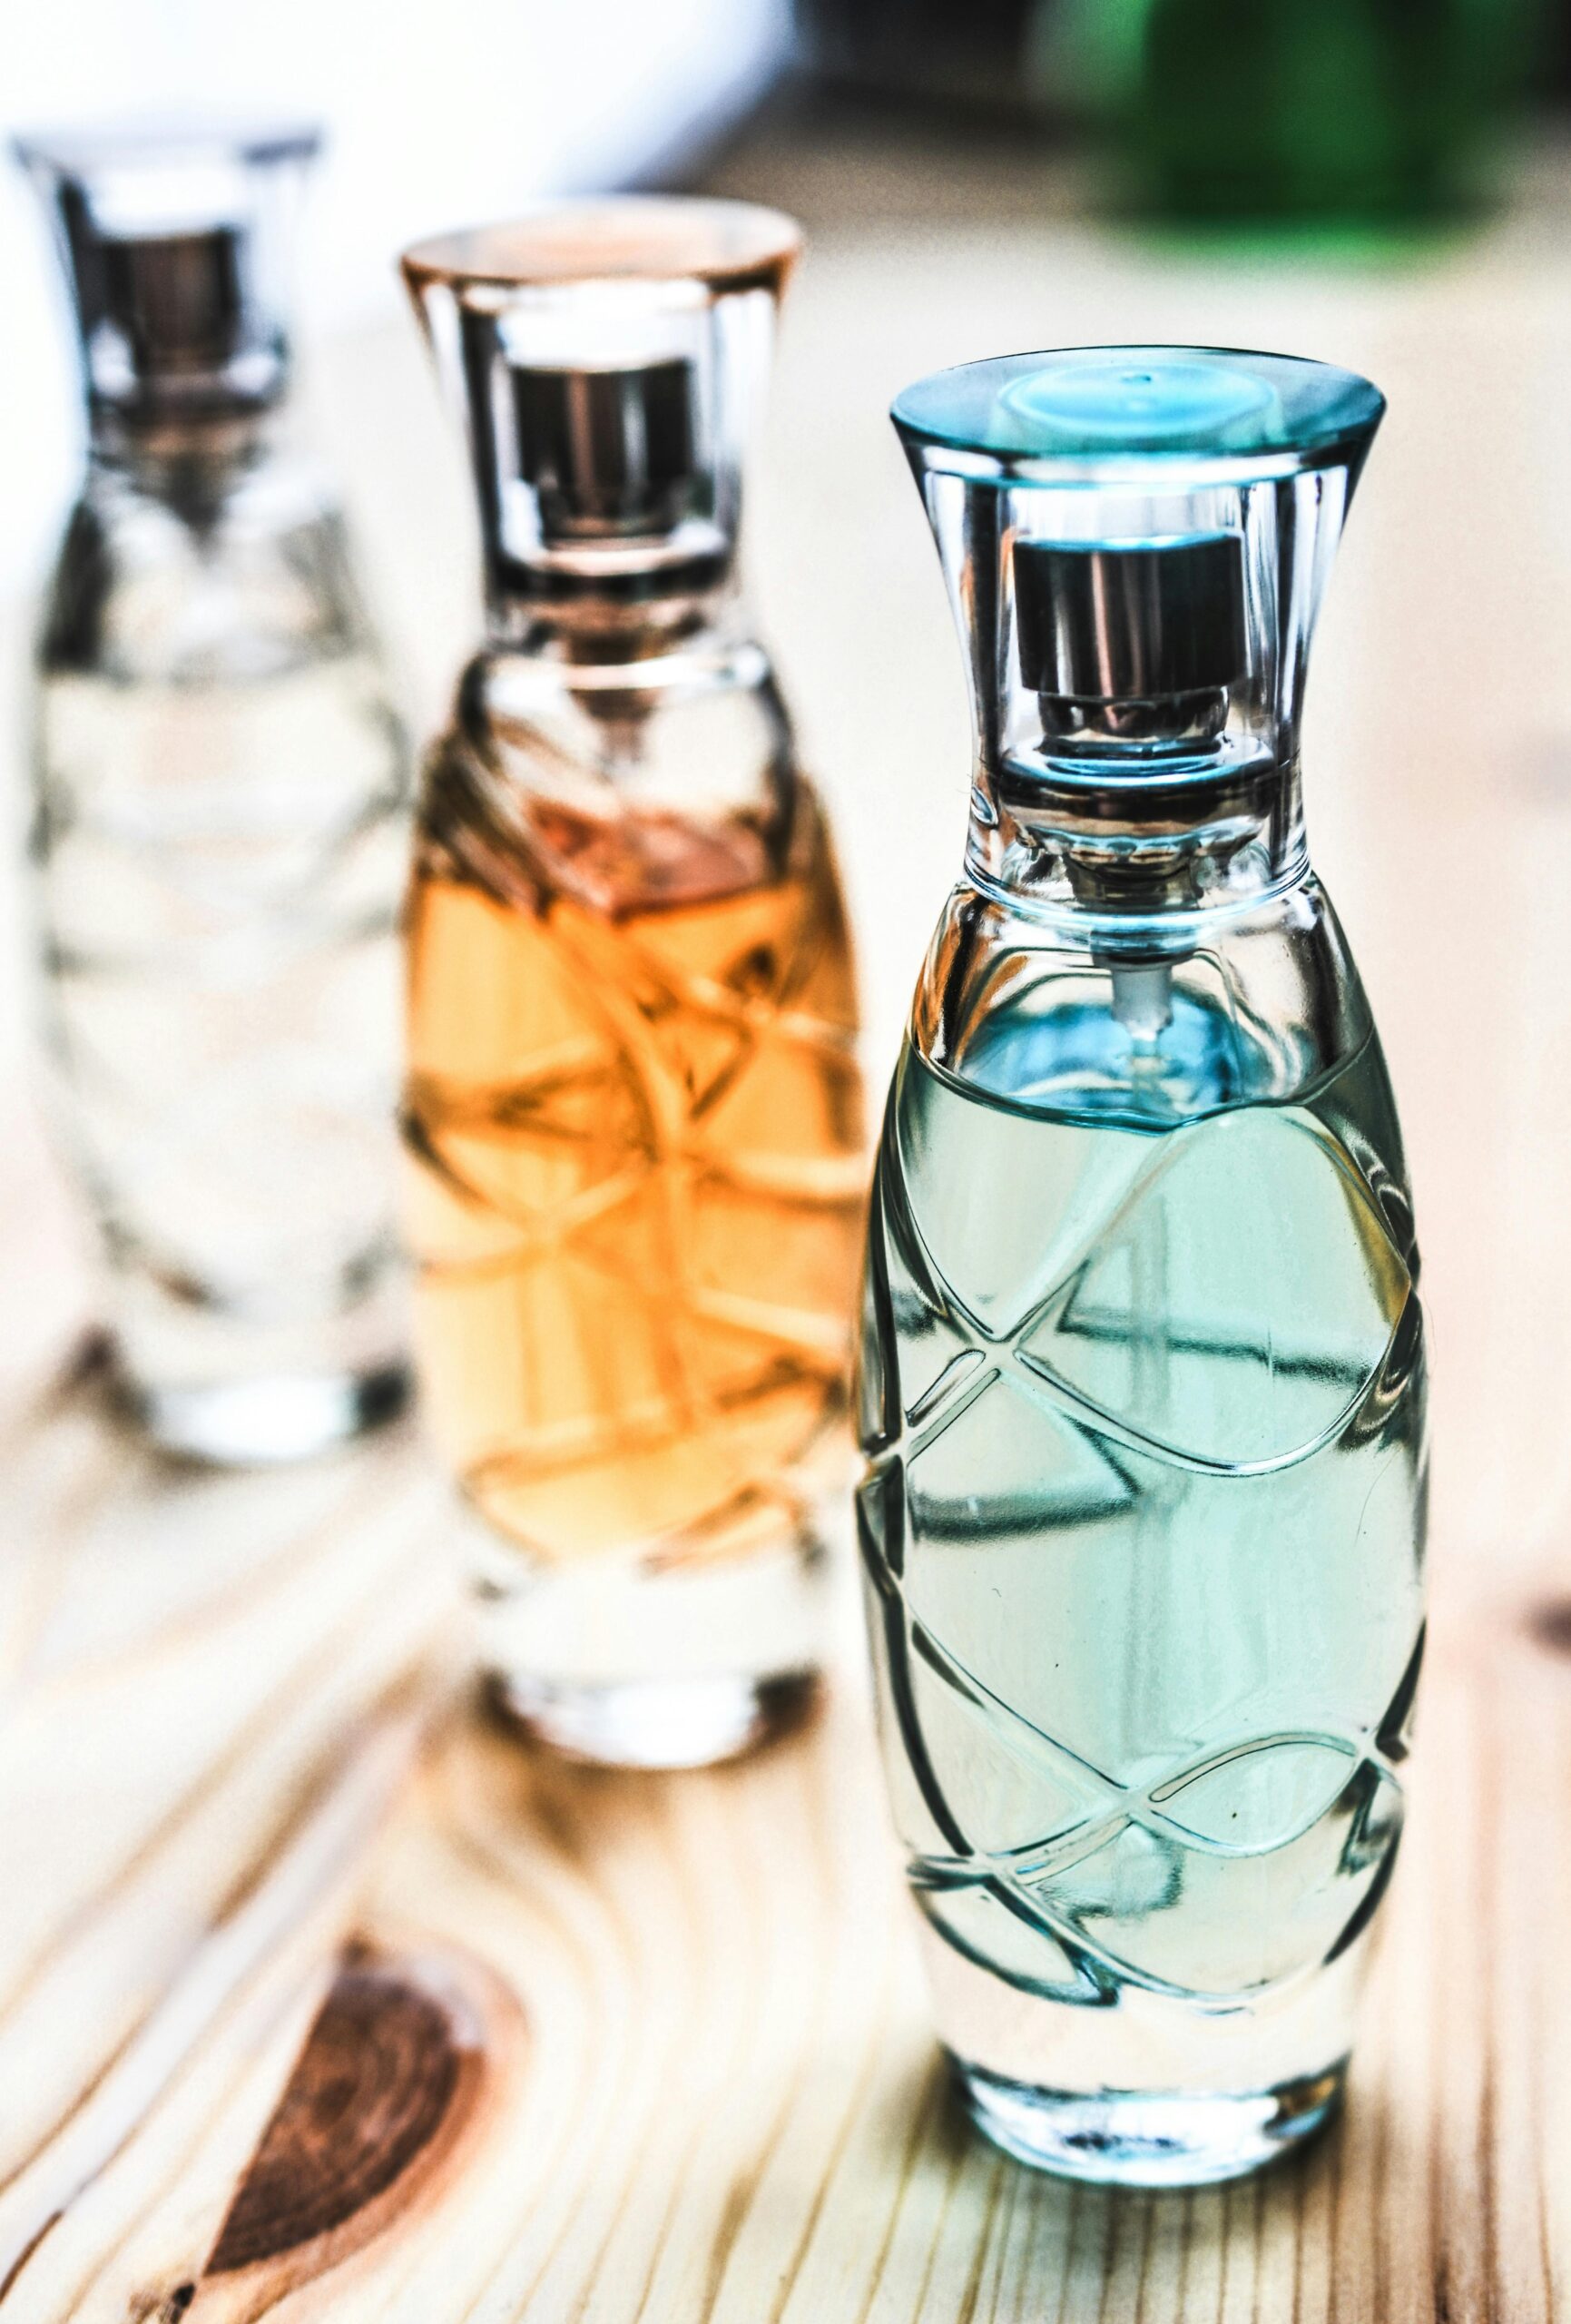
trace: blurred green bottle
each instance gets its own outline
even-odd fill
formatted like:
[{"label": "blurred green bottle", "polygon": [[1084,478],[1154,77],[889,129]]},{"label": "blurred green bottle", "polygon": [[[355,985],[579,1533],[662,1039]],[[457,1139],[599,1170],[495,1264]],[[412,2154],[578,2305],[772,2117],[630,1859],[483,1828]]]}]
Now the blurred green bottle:
[{"label": "blurred green bottle", "polygon": [[1067,0],[1055,29],[1056,63],[1106,138],[1124,203],[1144,214],[1211,226],[1395,230],[1464,216],[1481,202],[1492,146],[1530,76],[1544,18],[1543,0]]}]

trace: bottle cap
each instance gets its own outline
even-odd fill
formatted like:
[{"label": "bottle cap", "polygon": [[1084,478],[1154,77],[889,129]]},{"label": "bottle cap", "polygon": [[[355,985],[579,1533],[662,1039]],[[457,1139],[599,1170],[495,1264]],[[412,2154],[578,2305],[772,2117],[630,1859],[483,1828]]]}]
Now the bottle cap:
[{"label": "bottle cap", "polygon": [[928,376],[901,391],[891,415],[910,455],[928,471],[959,473],[974,481],[1082,482],[1195,478],[1203,470],[1240,481],[1359,463],[1385,409],[1382,396],[1368,380],[1330,365],[1272,354],[1193,347],[1066,348],[987,359]]},{"label": "bottle cap", "polygon": [[514,221],[439,237],[406,251],[402,269],[441,369],[465,421],[478,504],[487,596],[495,623],[508,632],[543,619],[583,628],[680,625],[729,586],[734,570],[744,467],[777,300],[800,247],[800,231],[788,217],[745,203],[626,196],[546,203]]},{"label": "bottle cap", "polygon": [[277,182],[313,157],[320,140],[310,127],[236,128],[208,121],[171,124],[146,123],[18,138],[14,148],[54,218],[75,310],[90,403],[135,419],[222,413],[265,408],[283,392],[288,366]]}]

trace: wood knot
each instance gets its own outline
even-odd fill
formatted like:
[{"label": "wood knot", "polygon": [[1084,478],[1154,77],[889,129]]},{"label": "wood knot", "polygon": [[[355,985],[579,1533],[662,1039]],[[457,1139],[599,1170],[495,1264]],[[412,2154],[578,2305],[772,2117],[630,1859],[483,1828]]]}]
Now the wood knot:
[{"label": "wood knot", "polygon": [[290,2079],[231,2201],[204,2272],[205,2280],[261,2267],[282,2268],[292,2284],[315,2276],[419,2209],[439,2170],[463,2141],[483,2086],[510,2040],[517,2004],[476,1965],[447,1954],[391,1957],[358,1945],[346,1956],[298,2058]]}]

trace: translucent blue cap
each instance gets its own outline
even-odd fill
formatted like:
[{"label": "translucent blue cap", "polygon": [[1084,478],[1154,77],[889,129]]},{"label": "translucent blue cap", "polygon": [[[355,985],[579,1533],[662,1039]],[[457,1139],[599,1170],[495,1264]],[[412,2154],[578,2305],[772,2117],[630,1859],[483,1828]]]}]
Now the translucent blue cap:
[{"label": "translucent blue cap", "polygon": [[907,447],[931,466],[975,475],[1093,480],[1134,466],[1162,462],[1262,477],[1360,458],[1384,410],[1384,399],[1367,379],[1314,360],[1229,350],[1138,346],[1076,348],[1016,355],[967,364],[930,375],[899,393],[891,415]]}]

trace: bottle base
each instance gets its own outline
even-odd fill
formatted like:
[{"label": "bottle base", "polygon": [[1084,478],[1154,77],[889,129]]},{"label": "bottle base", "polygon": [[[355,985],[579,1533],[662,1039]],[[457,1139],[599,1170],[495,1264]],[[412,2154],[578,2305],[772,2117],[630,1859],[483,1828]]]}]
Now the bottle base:
[{"label": "bottle base", "polygon": [[1283,2156],[1323,2128],[1340,2102],[1347,2070],[1344,2060],[1316,2074],[1254,2093],[1068,2092],[1016,2083],[950,2055],[956,2083],[974,2122],[994,2143],[1026,2165],[1063,2177],[1109,2185],[1157,2189],[1201,2185],[1246,2175]]},{"label": "bottle base", "polygon": [[219,1466],[270,1466],[311,1459],[388,1423],[407,1408],[411,1391],[410,1374],[404,1364],[394,1362],[362,1371],[338,1374],[266,1376],[183,1386],[152,1387],[121,1375],[116,1398],[162,1450],[182,1458]]},{"label": "bottle base", "polygon": [[681,1769],[712,1765],[751,1750],[803,1719],[816,1699],[822,1652],[826,1564],[818,1533],[800,1526],[729,1558],[664,1564],[636,1544],[557,1563],[532,1558],[483,1523],[471,1530],[470,1545],[476,1588],[478,1659],[490,1701],[508,1725],[577,1760],[627,1769]]},{"label": "bottle base", "polygon": [[715,1765],[750,1752],[801,1723],[815,1707],[820,1684],[816,1670],[806,1669],[761,1677],[741,1674],[598,1683],[579,1683],[493,1672],[486,1682],[491,1706],[507,1724],[566,1756],[590,1764],[630,1769],[676,1770]]}]

